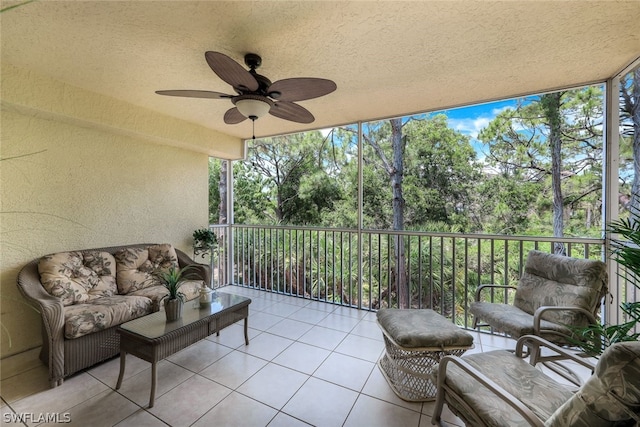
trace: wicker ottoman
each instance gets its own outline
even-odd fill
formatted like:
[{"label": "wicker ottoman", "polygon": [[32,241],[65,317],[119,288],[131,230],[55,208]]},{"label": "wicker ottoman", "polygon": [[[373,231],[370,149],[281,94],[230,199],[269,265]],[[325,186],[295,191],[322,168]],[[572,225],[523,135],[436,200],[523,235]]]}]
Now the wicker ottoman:
[{"label": "wicker ottoman", "polygon": [[445,318],[434,311],[429,309],[380,309],[377,313],[377,320],[382,331],[385,344],[385,352],[378,362],[380,368],[387,381],[396,394],[405,401],[426,401],[435,399],[437,388],[432,379],[432,374],[437,368],[439,361],[446,355],[461,355],[468,349],[473,348],[473,336],[461,329]]}]

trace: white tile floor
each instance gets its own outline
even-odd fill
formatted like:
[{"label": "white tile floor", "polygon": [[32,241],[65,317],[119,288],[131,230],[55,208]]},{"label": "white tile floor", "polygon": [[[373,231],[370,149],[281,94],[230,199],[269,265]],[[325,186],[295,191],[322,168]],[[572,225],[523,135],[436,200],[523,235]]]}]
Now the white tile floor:
[{"label": "white tile floor", "polygon": [[[249,325],[250,346],[245,345],[241,322],[223,330],[219,337],[212,336],[173,355],[158,365],[158,385],[154,408],[147,409],[151,377],[150,364],[128,355],[125,378],[119,391],[114,390],[119,370],[119,358],[112,359],[66,379],[62,386],[49,390],[46,367],[37,359],[37,349],[2,360],[0,388],[2,424],[11,419],[11,413],[21,415],[28,426],[56,424],[43,422],[41,417],[52,414],[60,421],[71,420],[70,425],[85,426],[262,426],[276,427],[295,426],[359,427],[430,426],[434,402],[412,403],[401,400],[393,393],[376,364],[384,346],[374,313],[231,286],[218,291],[241,294],[251,298]],[[474,333],[474,352],[513,347],[513,341]],[[446,410],[443,418],[448,426],[461,426],[460,420]]]}]

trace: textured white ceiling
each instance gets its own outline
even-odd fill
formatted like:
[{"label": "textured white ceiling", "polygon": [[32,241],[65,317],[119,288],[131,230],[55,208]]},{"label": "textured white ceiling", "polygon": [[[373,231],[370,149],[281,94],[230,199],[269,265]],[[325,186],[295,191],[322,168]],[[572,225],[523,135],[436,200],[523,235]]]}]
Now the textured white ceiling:
[{"label": "textured white ceiling", "polygon": [[[270,135],[449,107],[606,79],[640,56],[640,1],[416,1],[412,2],[316,1],[47,1],[41,0],[1,14],[1,61],[41,73],[61,81],[242,138],[250,137],[252,132],[249,120],[235,126],[223,123],[223,113],[232,106],[229,100],[176,98],[156,95],[155,90],[196,89],[233,93],[230,87],[215,75],[204,60],[205,50],[224,52],[242,64],[244,53],[257,52],[264,60],[259,72],[274,81],[291,77],[321,77],[336,81],[337,91],[325,97],[299,102],[316,116],[314,124],[302,125],[267,116],[256,121],[256,136]],[[13,3],[2,1],[4,7]]]}]

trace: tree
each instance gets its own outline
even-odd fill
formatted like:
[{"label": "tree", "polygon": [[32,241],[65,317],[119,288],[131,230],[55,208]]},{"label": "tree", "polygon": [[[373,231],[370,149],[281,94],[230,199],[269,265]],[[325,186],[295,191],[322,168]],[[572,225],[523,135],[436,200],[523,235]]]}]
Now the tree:
[{"label": "tree", "polygon": [[[372,127],[371,131],[363,135],[364,142],[371,147],[376,156],[377,169],[388,178],[391,191],[392,219],[392,229],[398,231],[404,229],[404,213],[405,201],[403,195],[404,161],[405,139],[402,132],[403,124],[401,119],[392,119],[388,121],[389,133],[386,131],[387,123],[382,124],[381,128]],[[394,235],[395,275],[394,285],[397,295],[399,308],[408,308],[410,305],[405,256],[404,239],[401,235]],[[388,137],[387,145],[391,148],[390,153],[383,149],[381,142],[385,141]]]},{"label": "tree", "polygon": [[[390,222],[392,230],[401,231],[406,227],[421,228],[428,224],[442,223],[447,226],[457,222],[467,224],[465,212],[470,206],[470,190],[479,175],[475,161],[475,152],[469,143],[468,138],[448,127],[446,116],[438,115],[427,119],[396,119],[368,124],[367,131],[363,136],[365,145],[364,156],[365,212],[373,212],[369,220],[385,229]],[[396,290],[399,306],[405,308],[411,305],[405,248],[405,238],[399,234],[394,240],[395,277],[393,282]],[[392,206],[390,211],[383,206]]]},{"label": "tree", "polygon": [[[343,197],[342,191],[331,174],[335,167],[327,165],[334,161],[327,138],[323,138],[319,132],[308,132],[291,135],[256,140],[250,148],[247,160],[239,170],[240,174],[236,179],[236,186],[245,189],[252,188],[251,197],[260,198],[262,202],[247,200],[253,206],[254,218],[280,224],[311,225],[321,225],[325,214],[333,209],[335,201]],[[260,189],[258,195],[256,185],[251,185],[245,180],[258,181]],[[255,209],[258,205],[263,210],[259,214]]]},{"label": "tree", "polygon": [[471,211],[472,195],[480,176],[480,166],[476,161],[476,153],[471,145],[468,137],[450,128],[445,115],[439,114],[425,120],[413,120],[407,123],[404,130],[407,141],[405,159],[405,197],[407,201],[405,209],[405,226],[424,230],[427,224],[441,223],[446,228],[441,230],[427,229],[431,231],[450,231],[451,227],[464,231],[472,227]]},{"label": "tree", "polygon": [[640,66],[632,72],[622,78],[620,84],[620,112],[621,122],[623,129],[623,136],[631,139],[632,152],[633,156],[633,180],[628,209],[637,212],[640,210]]},{"label": "tree", "polygon": [[[563,237],[565,230],[565,219],[574,217],[573,213],[578,207],[591,212],[594,205],[599,204],[601,195],[602,159],[602,90],[596,86],[569,91],[553,93],[526,99],[515,108],[502,111],[480,134],[478,138],[488,146],[487,164],[507,179],[515,179],[538,184],[540,198],[536,204],[543,209],[546,204],[551,207],[551,222],[554,237]],[[584,215],[584,220],[591,224],[594,220],[592,215]],[[557,246],[554,251],[562,252],[564,248]],[[544,210],[534,214],[544,217]]]},{"label": "tree", "polygon": [[226,215],[223,217],[221,213],[223,208],[226,214],[226,204],[222,207],[222,201],[226,201],[226,174],[223,175],[222,170],[222,163],[226,163],[225,161],[216,159],[210,157],[208,165],[209,175],[209,189],[208,193],[209,197],[209,223],[226,223]]},{"label": "tree", "polygon": [[271,213],[271,203],[269,197],[269,182],[267,178],[262,175],[247,162],[235,162],[234,167],[234,222],[241,224],[252,224],[269,223],[273,221],[273,216]]},{"label": "tree", "polygon": [[[548,128],[548,140],[550,148],[551,160],[551,181],[553,197],[553,233],[554,237],[564,237],[564,201],[561,184],[562,160],[562,141],[561,136],[562,116],[560,112],[562,92],[555,92],[540,96],[540,104],[542,112],[542,117]],[[565,254],[563,243],[554,244],[554,252],[558,254]]]}]

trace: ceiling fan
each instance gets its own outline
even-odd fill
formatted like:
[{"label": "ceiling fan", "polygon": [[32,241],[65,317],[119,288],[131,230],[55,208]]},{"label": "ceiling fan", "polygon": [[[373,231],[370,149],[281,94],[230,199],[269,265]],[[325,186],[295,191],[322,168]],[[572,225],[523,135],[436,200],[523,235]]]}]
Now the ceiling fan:
[{"label": "ceiling fan", "polygon": [[198,98],[229,99],[235,105],[224,114],[224,122],[228,124],[236,124],[248,119],[254,121],[268,113],[279,118],[300,123],[310,123],[315,120],[314,116],[306,109],[294,102],[306,100],[326,95],[336,90],[337,86],[333,81],[319,78],[291,78],[279,80],[273,83],[267,78],[257,73],[256,69],[261,65],[262,60],[259,55],[252,53],[245,54],[244,62],[251,69],[247,70],[237,62],[228,56],[219,52],[207,51],[204,57],[210,67],[222,80],[231,85],[237,94],[233,95],[218,92],[199,90],[164,90],[155,92],[161,95]]}]

